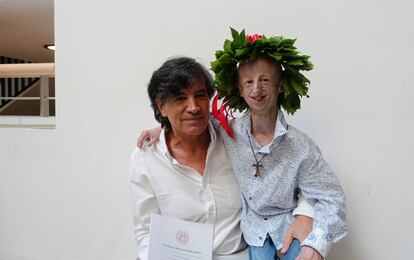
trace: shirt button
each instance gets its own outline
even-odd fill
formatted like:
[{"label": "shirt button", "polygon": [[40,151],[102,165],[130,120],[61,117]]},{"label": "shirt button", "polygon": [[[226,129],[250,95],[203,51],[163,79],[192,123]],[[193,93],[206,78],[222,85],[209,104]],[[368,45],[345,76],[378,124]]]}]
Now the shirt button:
[{"label": "shirt button", "polygon": [[259,240],[262,240],[263,239],[260,235],[259,238]]},{"label": "shirt button", "polygon": [[252,200],[252,197],[249,197],[249,200]]},{"label": "shirt button", "polygon": [[267,216],[266,218],[265,216],[264,220],[268,220]]}]

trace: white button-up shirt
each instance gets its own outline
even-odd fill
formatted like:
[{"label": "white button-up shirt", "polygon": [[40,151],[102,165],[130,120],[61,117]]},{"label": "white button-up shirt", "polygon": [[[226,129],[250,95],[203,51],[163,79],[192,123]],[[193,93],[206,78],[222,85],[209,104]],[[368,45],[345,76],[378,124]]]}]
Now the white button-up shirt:
[{"label": "white button-up shirt", "polygon": [[231,255],[235,259],[247,259],[246,251],[238,253],[246,248],[240,228],[241,198],[239,187],[232,169],[230,161],[221,138],[209,124],[211,140],[208,150],[204,174],[200,175],[196,170],[182,165],[173,158],[167,148],[164,131],[161,132],[160,139],[156,145],[148,147],[143,150],[135,149],[131,157],[130,168],[130,187],[133,204],[133,213],[134,235],[138,245],[139,259],[147,260],[149,241],[149,230],[151,214],[159,214],[192,222],[214,224],[213,254],[215,259],[229,259],[224,255]]}]

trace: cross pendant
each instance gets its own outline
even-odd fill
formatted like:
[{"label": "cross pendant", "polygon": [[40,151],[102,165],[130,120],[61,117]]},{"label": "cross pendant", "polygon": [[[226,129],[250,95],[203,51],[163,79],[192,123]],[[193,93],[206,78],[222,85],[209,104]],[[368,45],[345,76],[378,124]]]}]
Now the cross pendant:
[{"label": "cross pendant", "polygon": [[254,176],[256,177],[260,176],[260,172],[259,168],[262,167],[263,169],[263,165],[259,163],[255,163],[257,164],[253,164],[253,168],[254,166],[256,168],[256,172]]}]

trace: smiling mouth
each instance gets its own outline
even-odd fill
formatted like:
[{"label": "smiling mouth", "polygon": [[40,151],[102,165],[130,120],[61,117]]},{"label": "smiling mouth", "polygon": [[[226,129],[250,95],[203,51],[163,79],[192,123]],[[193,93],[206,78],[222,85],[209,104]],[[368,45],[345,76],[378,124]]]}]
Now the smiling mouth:
[{"label": "smiling mouth", "polygon": [[187,118],[182,120],[189,121],[196,121],[204,119],[202,117],[198,117],[196,118]]},{"label": "smiling mouth", "polygon": [[263,100],[266,96],[259,96],[255,97],[249,97],[255,101],[259,102]]}]

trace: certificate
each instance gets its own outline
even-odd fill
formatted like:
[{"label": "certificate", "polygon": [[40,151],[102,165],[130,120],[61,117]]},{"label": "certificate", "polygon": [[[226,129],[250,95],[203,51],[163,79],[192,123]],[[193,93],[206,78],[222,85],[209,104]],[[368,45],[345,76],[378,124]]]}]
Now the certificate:
[{"label": "certificate", "polygon": [[212,260],[213,235],[213,225],[209,224],[203,224],[185,221],[178,219],[153,214],[151,217],[149,250],[148,260]]}]

